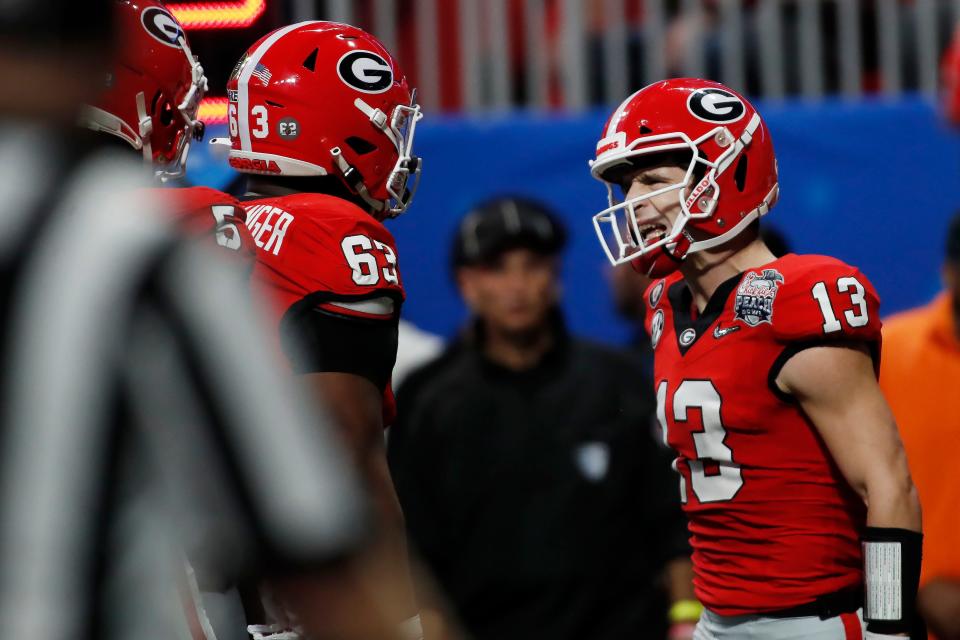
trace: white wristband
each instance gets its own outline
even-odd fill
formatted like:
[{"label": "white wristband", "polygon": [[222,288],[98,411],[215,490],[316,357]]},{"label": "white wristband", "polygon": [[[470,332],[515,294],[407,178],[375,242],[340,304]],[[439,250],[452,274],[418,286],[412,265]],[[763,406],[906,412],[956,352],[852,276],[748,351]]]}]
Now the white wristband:
[{"label": "white wristband", "polygon": [[907,636],[899,635],[879,634],[868,631],[864,631],[864,640],[905,640]]},{"label": "white wristband", "polygon": [[407,640],[423,640],[423,632],[420,615],[418,614],[400,623],[399,627],[400,635]]}]

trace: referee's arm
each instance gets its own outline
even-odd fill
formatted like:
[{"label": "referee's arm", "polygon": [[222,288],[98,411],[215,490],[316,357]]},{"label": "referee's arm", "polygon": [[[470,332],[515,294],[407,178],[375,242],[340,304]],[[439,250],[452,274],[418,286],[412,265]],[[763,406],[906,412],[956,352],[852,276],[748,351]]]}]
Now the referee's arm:
[{"label": "referee's arm", "polygon": [[[398,632],[387,614],[393,603],[384,602],[384,593],[370,576],[371,559],[364,545],[369,539],[368,518],[357,480],[338,443],[333,442],[327,416],[310,411],[306,399],[292,377],[277,373],[278,356],[263,347],[263,331],[256,310],[246,303],[248,285],[228,268],[210,264],[201,250],[188,247],[172,257],[157,284],[159,301],[155,312],[165,319],[165,331],[179,356],[174,363],[183,374],[165,371],[163,380],[189,380],[192,387],[203,394],[200,410],[211,430],[208,436],[226,458],[221,470],[236,496],[221,503],[246,523],[260,562],[251,570],[266,578],[306,631],[318,634],[334,633],[341,638],[393,638]],[[143,345],[161,345],[162,341],[142,340]],[[241,312],[226,314],[223,310],[239,308]],[[142,357],[141,362],[154,362],[158,358]]]}]

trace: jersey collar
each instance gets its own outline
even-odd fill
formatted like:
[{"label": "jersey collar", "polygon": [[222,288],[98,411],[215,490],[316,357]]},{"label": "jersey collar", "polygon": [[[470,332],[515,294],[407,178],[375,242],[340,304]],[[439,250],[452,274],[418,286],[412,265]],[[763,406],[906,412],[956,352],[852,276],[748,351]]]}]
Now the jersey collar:
[{"label": "jersey collar", "polygon": [[693,302],[691,290],[682,279],[673,284],[668,291],[668,298],[672,310],[675,333],[675,337],[679,351],[683,355],[706,333],[708,328],[717,320],[723,311],[730,296],[743,277],[744,271],[721,283],[710,297],[702,313],[695,318],[692,314]]}]

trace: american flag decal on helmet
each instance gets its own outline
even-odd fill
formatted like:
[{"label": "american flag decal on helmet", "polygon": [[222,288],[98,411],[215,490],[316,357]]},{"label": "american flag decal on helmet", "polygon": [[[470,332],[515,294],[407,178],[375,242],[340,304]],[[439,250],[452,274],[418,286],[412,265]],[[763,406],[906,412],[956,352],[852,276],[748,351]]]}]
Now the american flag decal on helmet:
[{"label": "american flag decal on helmet", "polygon": [[269,84],[272,74],[266,66],[259,62],[254,69],[251,75],[257,78],[265,85]]}]

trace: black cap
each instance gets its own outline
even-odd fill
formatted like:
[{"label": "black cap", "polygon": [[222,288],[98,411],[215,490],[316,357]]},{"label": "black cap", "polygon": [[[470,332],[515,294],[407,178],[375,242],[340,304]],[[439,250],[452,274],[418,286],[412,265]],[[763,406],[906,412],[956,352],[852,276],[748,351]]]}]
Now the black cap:
[{"label": "black cap", "polygon": [[525,248],[547,255],[555,255],[562,250],[566,242],[566,231],[555,215],[544,205],[536,201],[519,197],[500,197],[480,204],[463,218],[454,239],[452,251],[452,262],[454,267],[458,267],[489,262],[510,249]]},{"label": "black cap", "polygon": [[949,262],[956,264],[960,264],[960,210],[954,214],[950,222],[947,233],[946,244],[946,257]]}]

